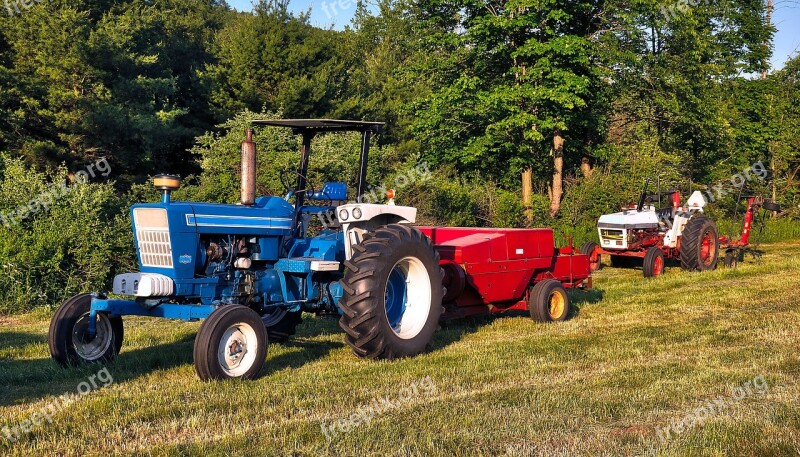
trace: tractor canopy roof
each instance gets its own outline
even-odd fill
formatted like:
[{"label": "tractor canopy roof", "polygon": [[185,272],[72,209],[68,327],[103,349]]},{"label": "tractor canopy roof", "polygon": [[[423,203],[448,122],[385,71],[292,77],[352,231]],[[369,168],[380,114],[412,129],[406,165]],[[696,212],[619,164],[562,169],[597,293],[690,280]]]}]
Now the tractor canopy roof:
[{"label": "tractor canopy roof", "polygon": [[381,122],[375,122],[346,120],[324,119],[284,119],[280,120],[256,120],[252,121],[253,124],[260,125],[284,127],[292,128],[297,133],[311,132],[315,133],[328,132],[339,132],[348,131],[363,132],[382,133],[385,124]]}]

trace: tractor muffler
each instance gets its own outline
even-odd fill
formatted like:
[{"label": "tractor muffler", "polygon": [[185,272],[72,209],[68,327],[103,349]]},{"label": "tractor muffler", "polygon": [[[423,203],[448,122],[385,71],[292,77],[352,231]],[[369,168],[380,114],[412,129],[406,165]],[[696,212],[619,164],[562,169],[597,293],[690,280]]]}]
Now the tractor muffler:
[{"label": "tractor muffler", "polygon": [[255,205],[256,166],[256,146],[253,140],[253,130],[248,128],[245,141],[242,144],[241,179],[241,204],[247,206]]}]

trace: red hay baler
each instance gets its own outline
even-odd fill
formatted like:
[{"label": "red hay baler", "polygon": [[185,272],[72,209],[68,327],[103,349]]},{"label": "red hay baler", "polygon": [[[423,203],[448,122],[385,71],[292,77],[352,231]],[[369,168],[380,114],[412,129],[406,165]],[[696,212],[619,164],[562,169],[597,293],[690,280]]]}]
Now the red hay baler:
[{"label": "red hay baler", "polygon": [[569,316],[570,304],[565,288],[591,288],[591,273],[588,257],[568,246],[559,249],[555,248],[553,230],[541,228],[533,229],[516,229],[417,227],[433,241],[435,250],[439,253],[445,291],[443,299],[444,312],[442,319],[456,318],[516,310],[528,310],[533,318],[540,322],[563,321]]}]

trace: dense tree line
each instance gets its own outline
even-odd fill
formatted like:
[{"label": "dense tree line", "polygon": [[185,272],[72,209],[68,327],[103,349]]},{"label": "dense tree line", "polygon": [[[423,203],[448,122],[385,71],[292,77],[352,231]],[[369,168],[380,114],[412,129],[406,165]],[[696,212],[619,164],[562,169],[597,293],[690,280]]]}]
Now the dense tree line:
[{"label": "dense tree line", "polygon": [[391,129],[379,141],[397,146],[400,155],[419,154],[435,167],[445,167],[461,179],[488,182],[520,194],[531,218],[537,195],[548,195],[550,216],[558,215],[570,177],[587,176],[597,167],[621,173],[639,163],[660,164],[661,169],[637,169],[634,174],[663,173],[667,180],[684,179],[706,184],[756,160],[769,160],[777,195],[794,196],[797,165],[796,61],[763,79],[753,77],[767,70],[772,33],[764,1],[727,0],[694,6],[650,0],[636,2],[536,0],[381,0],[375,13],[361,4],[351,26],[342,31],[312,27],[307,14],[292,14],[286,0],[260,0],[251,13],[234,12],[225,2],[215,0],[51,1],[8,12],[0,18],[0,149],[40,169],[65,164],[72,171],[101,156],[111,159],[118,185],[125,188],[158,171],[202,173],[198,155],[190,153],[196,138],[243,111],[274,111],[289,117],[337,117],[387,120]]}]

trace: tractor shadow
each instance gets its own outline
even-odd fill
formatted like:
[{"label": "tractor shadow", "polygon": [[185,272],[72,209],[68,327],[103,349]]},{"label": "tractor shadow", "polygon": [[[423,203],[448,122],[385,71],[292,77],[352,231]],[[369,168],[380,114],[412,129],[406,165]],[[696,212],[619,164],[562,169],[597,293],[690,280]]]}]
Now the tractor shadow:
[{"label": "tractor shadow", "polygon": [[[497,319],[520,317],[531,319],[529,311],[512,310],[496,314],[459,318],[441,322],[440,327],[434,335],[434,339],[430,347],[430,352],[437,351],[459,341],[470,334],[478,332],[483,327],[489,325]],[[594,304],[601,302],[605,295],[605,291],[598,289],[591,289],[587,290],[568,290],[571,304],[569,319],[573,319],[579,315],[583,306]]]},{"label": "tractor shadow", "polygon": [[439,351],[463,339],[467,336],[477,332],[483,327],[489,325],[496,319],[502,319],[504,315],[483,315],[452,319],[440,322],[440,326],[434,334],[433,339],[426,352],[430,353]]},{"label": "tractor shadow", "polygon": [[[331,352],[345,347],[344,334],[338,324],[338,319],[331,317],[304,317],[302,322],[297,328],[297,333],[287,341],[279,343],[270,343],[264,368],[260,372],[257,378],[262,378],[287,369],[296,369],[324,358]],[[321,341],[311,339],[320,335],[334,335],[341,336],[335,341]],[[275,352],[281,352],[276,356],[270,356]]]},{"label": "tractor shadow", "polygon": [[[0,407],[36,401],[47,396],[77,392],[77,386],[106,367],[115,383],[123,382],[141,377],[154,371],[167,369],[191,363],[194,335],[187,335],[176,341],[126,351],[124,346],[121,354],[109,365],[88,365],[72,368],[63,368],[49,357],[36,359],[16,359],[10,358],[0,359]],[[20,343],[47,345],[47,335],[29,334],[21,334],[13,333],[0,333],[0,347],[20,346]]]},{"label": "tractor shadow", "polygon": [[578,316],[584,306],[596,304],[602,301],[605,296],[605,290],[593,288],[586,290],[569,290],[568,292],[571,304],[571,310],[569,319],[572,319]]}]

